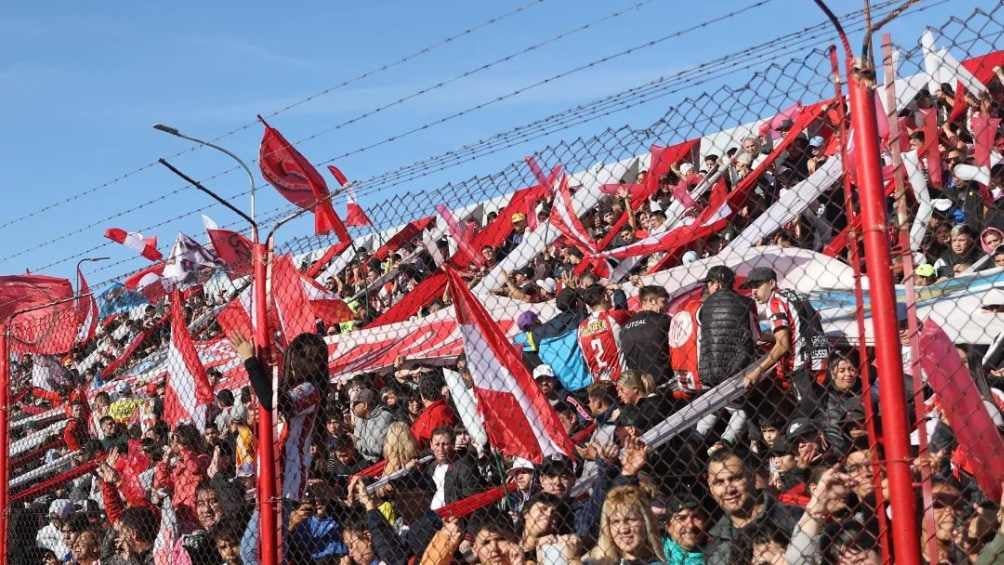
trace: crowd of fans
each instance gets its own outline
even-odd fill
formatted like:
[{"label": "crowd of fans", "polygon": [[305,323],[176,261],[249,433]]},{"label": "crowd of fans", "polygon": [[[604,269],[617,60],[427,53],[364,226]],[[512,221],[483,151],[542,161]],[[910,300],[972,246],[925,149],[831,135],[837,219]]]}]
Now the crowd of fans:
[{"label": "crowd of fans", "polygon": [[[577,439],[576,452],[535,462],[504,456],[477,441],[443,376],[455,370],[469,389],[473,384],[465,358],[429,365],[402,357],[391,369],[331,380],[326,337],[369,325],[440,267],[419,234],[379,260],[364,250],[323,284],[351,305],[356,319],[296,336],[282,354],[280,388],[273,398],[270,360],[257,359],[245,335],[226,336],[244,363],[249,385],[218,392],[202,429],[186,422],[171,429],[163,420],[163,382],[132,386],[122,378],[164,358],[170,332],[163,306],[105,318],[95,339],[66,358],[64,371],[45,370],[42,358],[15,358],[15,421],[59,408],[58,414],[15,429],[14,440],[65,418],[58,442],[12,464],[11,478],[72,452],[70,467],[96,462],[97,467],[10,507],[10,563],[154,563],[257,563],[256,422],[262,408],[279,413],[282,553],[288,563],[395,564],[493,563],[881,563],[880,538],[895,527],[875,434],[883,428],[881,415],[866,418],[878,397],[872,365],[846,344],[828,339],[809,300],[779,285],[777,272],[757,267],[740,282],[730,268],[717,265],[672,316],[665,311],[675,296],[659,285],[637,287],[637,306],[629,307],[625,288],[579,268],[584,252],[566,240],[532,255],[493,292],[522,302],[513,345],[569,435]],[[714,256],[781,196],[812,175],[833,153],[834,112],[827,112],[806,131],[792,132],[790,120],[697,163],[675,163],[643,206],[632,208],[629,185],[644,182],[645,170],[580,218],[593,239],[617,248],[662,230],[681,183],[690,189],[719,174],[730,191],[770,156],[781,137],[795,139],[758,179],[728,228],[669,256],[657,254],[639,262],[629,276]],[[899,117],[915,150],[925,147],[920,112],[937,111],[944,182],[927,186],[935,202],[912,281],[922,286],[977,270],[1004,268],[1004,165],[993,166],[988,187],[953,174],[953,167],[973,160],[975,140],[967,125],[977,114],[1001,117],[1002,71],[998,67],[988,94],[968,98],[969,109],[952,122],[954,94],[946,83],[939,92],[921,91]],[[971,461],[929,388],[917,402],[929,410],[930,445],[914,454],[915,475],[929,484],[933,507],[927,507],[918,544],[935,549],[937,563],[997,563],[1004,559],[1004,532],[998,503],[977,486]],[[838,182],[801,215],[762,242],[819,251],[846,226],[844,185]],[[968,374],[954,377],[974,380],[998,432],[1004,427],[1004,344],[997,334],[991,346],[957,343]],[[667,441],[650,445],[641,439],[648,430],[738,374],[745,389],[740,398]],[[521,245],[528,231],[526,214],[515,213],[503,244],[481,249],[483,264],[464,273],[472,285]],[[228,297],[193,294],[184,312],[196,340],[222,337],[213,315]],[[1004,311],[1000,290],[990,290],[981,305],[997,317]],[[471,497],[503,484],[504,493],[486,505],[473,504]],[[559,313],[543,321],[534,305],[551,299]],[[420,317],[450,305],[445,294],[421,308]],[[118,361],[138,336],[141,340],[125,364]],[[687,213],[695,215],[708,201],[701,195]],[[543,223],[551,212],[546,202],[536,212]],[[440,240],[436,251],[448,256],[450,245]],[[498,219],[489,213],[477,230]],[[684,342],[669,346],[686,327]]]}]

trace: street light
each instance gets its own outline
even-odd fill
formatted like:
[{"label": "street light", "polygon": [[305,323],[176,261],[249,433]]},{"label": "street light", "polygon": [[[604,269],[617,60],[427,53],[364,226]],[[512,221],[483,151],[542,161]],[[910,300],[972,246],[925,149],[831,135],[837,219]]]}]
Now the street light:
[{"label": "street light", "polygon": [[75,277],[76,287],[79,293],[80,285],[80,268],[83,263],[88,262],[98,262],[107,260],[111,257],[88,257],[84,258],[77,262],[75,272]]},{"label": "street light", "polygon": [[234,160],[241,166],[248,176],[251,199],[251,206],[250,213],[251,221],[254,222],[255,217],[256,201],[255,196],[256,184],[254,176],[247,164],[235,154],[225,148],[210,142],[181,133],[177,128],[161,123],[156,123],[152,127],[157,130],[173,136],[188,140],[203,146],[211,148],[225,154]]}]

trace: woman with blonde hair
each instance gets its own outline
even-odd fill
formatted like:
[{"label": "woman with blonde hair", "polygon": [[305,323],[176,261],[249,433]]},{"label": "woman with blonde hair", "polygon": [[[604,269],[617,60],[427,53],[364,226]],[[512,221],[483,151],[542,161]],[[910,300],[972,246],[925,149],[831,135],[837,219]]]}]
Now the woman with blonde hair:
[{"label": "woman with blonde hair", "polygon": [[610,490],[604,501],[601,514],[599,538],[597,544],[583,559],[583,563],[589,565],[613,565],[627,561],[646,563],[660,563],[664,561],[658,527],[655,519],[651,513],[649,501],[642,490],[634,486],[622,486]]},{"label": "woman with blonde hair", "polygon": [[386,477],[405,469],[409,471],[406,475],[376,489],[375,495],[378,500],[377,507],[391,525],[395,525],[399,530],[413,523],[429,506],[428,486],[422,475],[416,469],[419,447],[407,424],[400,422],[394,422],[388,427],[383,446],[383,456],[386,463],[381,476]]}]

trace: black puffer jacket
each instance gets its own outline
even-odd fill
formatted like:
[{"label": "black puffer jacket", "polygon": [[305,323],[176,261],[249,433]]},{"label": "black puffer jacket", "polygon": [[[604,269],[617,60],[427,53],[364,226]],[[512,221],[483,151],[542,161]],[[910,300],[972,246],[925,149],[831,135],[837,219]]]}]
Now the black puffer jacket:
[{"label": "black puffer jacket", "polygon": [[703,384],[707,387],[716,386],[752,363],[756,357],[756,346],[752,326],[755,308],[752,301],[730,290],[720,290],[706,298],[699,312],[698,317],[701,328],[699,347],[699,375]]}]

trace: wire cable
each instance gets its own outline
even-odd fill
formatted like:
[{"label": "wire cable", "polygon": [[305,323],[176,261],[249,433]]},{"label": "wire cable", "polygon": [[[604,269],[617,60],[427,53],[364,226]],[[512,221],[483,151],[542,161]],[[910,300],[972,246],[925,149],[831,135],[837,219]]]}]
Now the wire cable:
[{"label": "wire cable", "polygon": [[[263,114],[267,118],[271,118],[298,107],[345,87],[402,65],[442,47],[446,46],[466,36],[496,24],[539,5],[546,0],[532,0],[500,15],[495,16],[424,47],[389,63],[384,63],[320,91]],[[14,225],[113,186],[141,172],[157,166],[158,161],[154,160],[102,183],[69,196],[63,200],[49,204],[4,222],[0,226],[0,230]],[[252,120],[212,138],[210,142],[216,142],[258,125],[258,120]],[[166,157],[170,159],[201,149],[201,145],[195,144]]]}]

